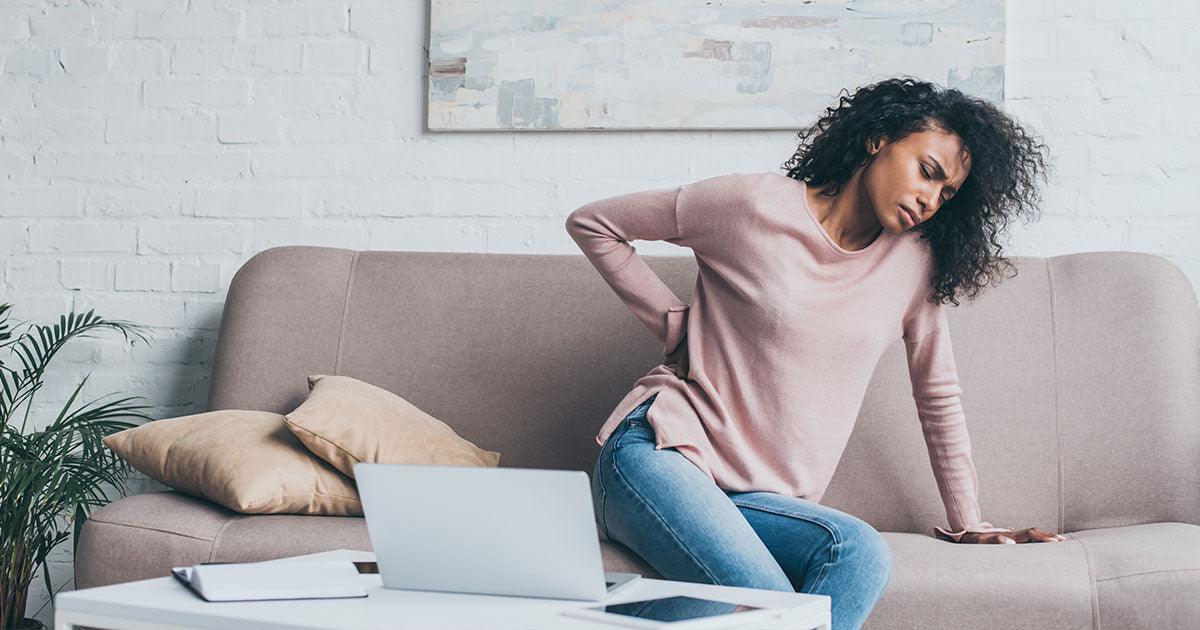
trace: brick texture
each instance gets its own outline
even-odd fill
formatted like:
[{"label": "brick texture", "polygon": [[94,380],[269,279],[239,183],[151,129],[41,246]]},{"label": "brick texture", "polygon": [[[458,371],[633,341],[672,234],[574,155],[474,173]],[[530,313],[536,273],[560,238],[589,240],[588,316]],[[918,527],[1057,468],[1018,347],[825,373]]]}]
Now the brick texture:
[{"label": "brick texture", "polygon": [[[232,274],[253,253],[278,244],[314,244],[353,248],[578,253],[561,226],[566,214],[587,201],[623,192],[669,186],[721,173],[775,170],[795,150],[793,132],[425,132],[424,117],[427,3],[368,0],[268,3],[257,0],[100,2],[19,0],[0,3],[0,296],[16,304],[14,318],[47,322],[72,308],[153,326],[152,346],[131,348],[116,337],[80,341],[44,390],[35,417],[53,417],[83,374],[95,372],[81,396],[90,400],[111,392],[145,396],[157,418],[202,411],[222,304]],[[1007,4],[1007,108],[1051,146],[1057,172],[1044,194],[1042,222],[1013,225],[1008,254],[1050,255],[1087,250],[1141,250],[1168,257],[1200,287],[1200,164],[1194,152],[1200,132],[1200,4],[1173,0],[1010,0]],[[28,611],[52,626],[53,608],[39,576],[32,586]],[[69,543],[50,558],[55,585],[72,588]],[[642,253],[687,255],[667,243],[645,243]],[[138,489],[159,489],[142,478]]]}]

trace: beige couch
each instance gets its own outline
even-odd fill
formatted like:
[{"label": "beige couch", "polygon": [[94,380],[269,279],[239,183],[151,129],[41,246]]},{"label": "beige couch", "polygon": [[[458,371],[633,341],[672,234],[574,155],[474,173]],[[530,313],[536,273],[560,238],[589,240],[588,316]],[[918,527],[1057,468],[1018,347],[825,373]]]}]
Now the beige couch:
[{"label": "beige couch", "polygon": [[[891,584],[866,625],[872,628],[1200,628],[1200,307],[1186,276],[1162,258],[1137,253],[1095,252],[1045,258],[1015,257],[1020,274],[950,313],[984,516],[996,525],[1044,528],[1069,535],[1067,542],[1002,546],[955,544],[932,538],[932,526],[946,523],[917,420],[900,340],[880,360],[848,447],[822,503],[861,517],[883,532],[896,557]],[[221,325],[207,407],[289,411],[303,400],[308,374],[344,374],[375,383],[402,395],[484,448],[503,452],[502,466],[590,470],[600,448],[592,440],[602,420],[637,378],[662,359],[660,348],[581,256],[363,251],[292,245],[266,250],[249,259],[232,280]],[[337,548],[371,549],[362,518],[240,514],[173,491],[125,497],[95,512],[83,529],[74,571],[79,588],[167,575],[170,566],[207,561],[260,560]],[[687,256],[646,259],[686,303],[694,279],[695,262]],[[620,545],[602,540],[606,568],[659,575]]]}]

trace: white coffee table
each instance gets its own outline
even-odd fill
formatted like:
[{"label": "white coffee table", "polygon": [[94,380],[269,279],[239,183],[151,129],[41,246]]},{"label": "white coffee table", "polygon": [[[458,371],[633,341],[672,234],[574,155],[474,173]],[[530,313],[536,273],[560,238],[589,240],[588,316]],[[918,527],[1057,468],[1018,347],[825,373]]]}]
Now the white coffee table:
[{"label": "white coffee table", "polygon": [[[55,598],[55,629],[66,630],[79,626],[94,626],[112,630],[241,629],[384,628],[457,629],[589,629],[629,627],[560,615],[565,608],[598,605],[587,601],[465,594],[383,588],[379,574],[364,574],[368,598],[242,602],[208,602],[200,599],[171,576],[59,593]],[[784,628],[796,630],[830,630],[830,598],[825,596],[709,585],[643,578],[604,603],[633,601],[652,596],[687,595],[724,599],[735,597],[743,603],[785,607],[786,611],[772,624],[754,623],[755,628]],[[344,559],[348,561],[375,561],[373,552],[344,549],[270,561],[275,562],[315,559]]]}]

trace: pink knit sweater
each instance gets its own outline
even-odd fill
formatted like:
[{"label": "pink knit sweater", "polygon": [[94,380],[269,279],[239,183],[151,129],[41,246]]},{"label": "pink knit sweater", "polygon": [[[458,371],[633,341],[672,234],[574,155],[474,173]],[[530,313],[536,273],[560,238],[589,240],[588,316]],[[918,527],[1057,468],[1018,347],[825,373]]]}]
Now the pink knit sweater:
[{"label": "pink knit sweater", "polygon": [[[637,381],[600,428],[595,440],[602,446],[617,425],[638,403],[659,392],[647,418],[657,435],[657,449],[674,447],[723,489],[733,491],[768,491],[820,501],[855,424],[870,378],[883,352],[899,338],[904,338],[912,389],[928,453],[951,529],[933,528],[956,543],[965,531],[1013,531],[981,521],[977,485],[944,306],[928,301],[932,255],[916,231],[895,235],[884,231],[866,248],[846,251],[829,236],[808,206],[805,183],[775,172],[722,175],[679,186],[624,194],[585,204],[568,215],[566,230],[616,294],[659,339],[667,356],[686,340],[689,368],[684,380],[669,365],[657,365]],[[699,272],[690,304],[683,304],[637,253],[630,240],[661,240],[692,249]]]}]

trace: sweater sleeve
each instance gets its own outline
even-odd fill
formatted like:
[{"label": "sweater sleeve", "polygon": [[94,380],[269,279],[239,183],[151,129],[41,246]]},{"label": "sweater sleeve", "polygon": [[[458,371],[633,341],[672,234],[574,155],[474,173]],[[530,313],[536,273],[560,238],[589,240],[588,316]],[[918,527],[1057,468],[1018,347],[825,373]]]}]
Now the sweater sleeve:
[{"label": "sweater sleeve", "polygon": [[654,272],[628,241],[635,240],[660,240],[683,245],[676,218],[676,203],[680,186],[617,195],[585,204],[567,215],[566,230],[605,281],[634,314],[664,345],[664,353],[670,352],[680,341],[683,327],[669,323],[669,313],[682,314],[686,306]]},{"label": "sweater sleeve", "polygon": [[733,247],[733,232],[748,208],[746,191],[759,175],[734,173],[716,176],[678,186],[622,194],[587,203],[573,211],[566,219],[566,230],[605,281],[634,314],[663,344],[663,352],[668,355],[675,351],[686,334],[686,313],[690,305],[683,303],[650,268],[628,241],[635,240],[660,240],[692,249],[698,257],[721,256]]},{"label": "sweater sleeve", "polygon": [[1000,528],[981,520],[977,497],[977,480],[961,399],[961,393],[944,306],[929,304],[922,318],[933,326],[919,335],[905,336],[905,344],[912,389],[924,438],[938,487],[952,531],[937,526],[934,531],[942,537],[958,543],[965,532],[1013,531],[1011,528]]}]

